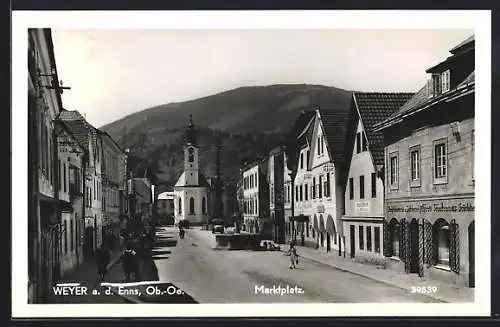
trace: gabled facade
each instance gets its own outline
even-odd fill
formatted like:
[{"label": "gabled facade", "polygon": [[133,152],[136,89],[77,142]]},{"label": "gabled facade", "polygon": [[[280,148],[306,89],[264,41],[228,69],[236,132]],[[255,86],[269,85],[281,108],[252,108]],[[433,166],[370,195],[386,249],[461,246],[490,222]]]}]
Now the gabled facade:
[{"label": "gabled facade", "polygon": [[306,123],[302,124],[301,128],[296,130],[295,150],[294,163],[290,166],[293,170],[292,176],[293,186],[292,192],[293,210],[292,225],[293,237],[299,245],[311,246],[327,252],[335,252],[341,255],[344,248],[343,243],[341,218],[344,212],[344,185],[346,164],[345,163],[345,148],[346,128],[349,117],[349,107],[329,108],[327,103],[323,106],[313,111]]},{"label": "gabled facade", "polygon": [[432,279],[440,279],[452,283],[474,287],[475,283],[474,262],[474,96],[475,89],[474,76],[474,37],[472,36],[450,51],[450,57],[426,71],[429,75],[429,82],[420,91],[389,118],[376,126],[384,134],[386,171],[385,176],[385,223],[384,246],[388,264],[392,268]]},{"label": "gabled facade", "polygon": [[89,259],[93,256],[94,252],[102,243],[103,228],[102,220],[103,216],[102,197],[102,168],[103,160],[102,141],[98,134],[98,130],[85,120],[85,118],[77,111],[62,110],[58,117],[71,131],[76,138],[84,147],[88,149],[88,160],[85,168],[84,183],[85,222],[84,243],[84,258]]},{"label": "gabled facade", "polygon": [[64,122],[57,119],[54,121],[57,140],[58,157],[57,155],[57,183],[56,188],[59,198],[64,205],[61,208],[62,237],[61,244],[61,275],[83,262],[84,218],[85,213],[83,199],[83,191],[84,185],[83,180],[87,154],[84,147],[76,138]]},{"label": "gabled facade", "polygon": [[352,99],[351,110],[351,118],[346,145],[350,147],[350,157],[347,158],[348,166],[347,184],[345,188],[345,213],[342,219],[344,233],[346,241],[346,253],[351,257],[361,261],[366,260],[374,263],[383,261],[384,194],[383,175],[383,140],[381,132],[373,132],[373,126],[387,118],[398,110],[414,94],[410,93],[367,93],[355,92]]}]

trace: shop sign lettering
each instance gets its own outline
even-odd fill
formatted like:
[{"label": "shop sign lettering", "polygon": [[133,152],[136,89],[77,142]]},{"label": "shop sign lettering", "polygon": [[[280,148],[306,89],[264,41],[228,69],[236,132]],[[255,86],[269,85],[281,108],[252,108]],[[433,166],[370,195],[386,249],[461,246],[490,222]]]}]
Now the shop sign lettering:
[{"label": "shop sign lettering", "polygon": [[369,212],[370,210],[370,205],[369,201],[359,201],[357,202],[356,203],[356,212]]},{"label": "shop sign lettering", "polygon": [[448,205],[443,202],[439,202],[441,203],[427,204],[411,205],[399,206],[389,205],[387,211],[390,213],[400,212],[417,213],[442,212],[473,212],[475,207],[469,202],[461,202],[457,204],[452,205]]}]

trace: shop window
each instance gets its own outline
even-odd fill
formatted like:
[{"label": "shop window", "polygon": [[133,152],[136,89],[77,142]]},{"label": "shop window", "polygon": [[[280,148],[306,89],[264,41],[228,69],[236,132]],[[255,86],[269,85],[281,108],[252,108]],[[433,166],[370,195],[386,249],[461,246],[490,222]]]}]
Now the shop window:
[{"label": "shop window", "polygon": [[450,227],[448,223],[441,219],[436,222],[434,226],[435,246],[436,246],[435,253],[437,261],[437,264],[449,267],[450,263]]},{"label": "shop window", "polygon": [[374,249],[376,253],[380,253],[380,227],[374,227]]},{"label": "shop window", "polygon": [[363,226],[359,226],[358,228],[359,232],[359,246],[360,250],[364,250],[364,230]]},{"label": "shop window", "polygon": [[392,256],[397,257],[401,256],[400,255],[399,251],[400,249],[400,224],[396,219],[392,219],[389,225],[390,241],[391,252]]},{"label": "shop window", "polygon": [[353,178],[351,178],[353,177],[349,178],[349,196],[350,200],[354,199],[354,187]]},{"label": "shop window", "polygon": [[440,140],[435,142],[434,143],[434,183],[441,184],[447,182],[447,146],[445,140]]}]

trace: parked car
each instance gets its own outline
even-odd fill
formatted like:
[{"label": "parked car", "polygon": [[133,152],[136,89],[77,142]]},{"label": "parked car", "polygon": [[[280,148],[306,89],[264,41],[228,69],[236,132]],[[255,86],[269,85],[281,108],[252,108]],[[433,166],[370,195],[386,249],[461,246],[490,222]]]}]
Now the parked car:
[{"label": "parked car", "polygon": [[229,226],[225,228],[224,233],[227,234],[234,234],[235,232],[235,227],[231,226]]},{"label": "parked car", "polygon": [[223,234],[224,232],[224,227],[221,225],[214,225],[212,231],[212,233],[219,233]]}]

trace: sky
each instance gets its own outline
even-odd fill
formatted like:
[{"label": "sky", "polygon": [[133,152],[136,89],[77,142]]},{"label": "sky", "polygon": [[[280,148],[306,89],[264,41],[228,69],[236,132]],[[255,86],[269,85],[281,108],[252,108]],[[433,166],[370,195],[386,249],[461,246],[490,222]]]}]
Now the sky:
[{"label": "sky", "polygon": [[201,30],[174,29],[156,30],[137,29],[133,30],[113,29],[101,30],[53,29],[52,33],[58,74],[64,85],[72,88],[62,95],[65,109],[79,111],[97,128],[138,111],[166,103],[187,101],[243,86],[305,83],[318,84],[359,91],[400,92],[417,92],[425,83],[427,78],[425,70],[449,56],[450,49],[472,34],[472,30],[457,29],[437,30],[358,30],[320,29],[294,30],[290,29],[216,30],[205,29]]}]

